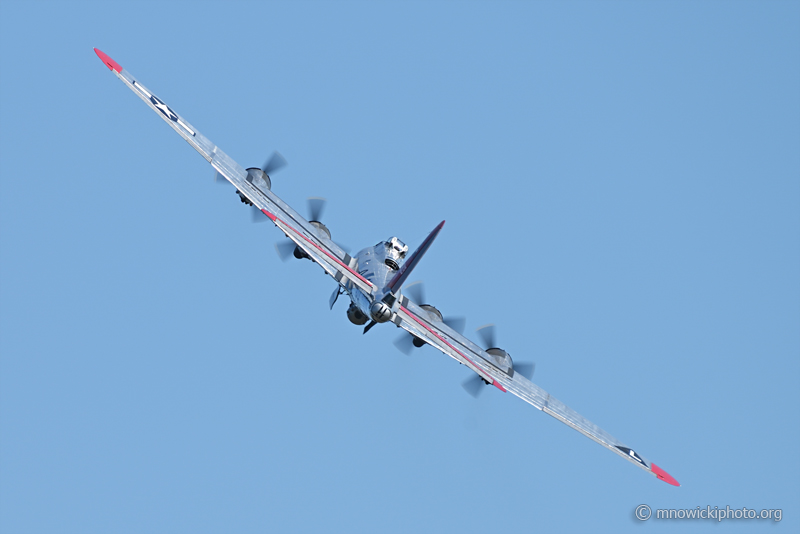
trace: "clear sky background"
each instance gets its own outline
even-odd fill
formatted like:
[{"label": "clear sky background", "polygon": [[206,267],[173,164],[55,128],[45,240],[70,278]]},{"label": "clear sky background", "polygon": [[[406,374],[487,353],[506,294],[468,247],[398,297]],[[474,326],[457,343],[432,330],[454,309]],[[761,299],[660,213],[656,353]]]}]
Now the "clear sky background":
[{"label": "clear sky background", "polygon": [[[3,533],[186,532],[742,532],[800,531],[800,2],[449,2],[365,3],[326,2],[44,3],[3,0],[0,7],[0,527]],[[413,248],[443,219],[448,222],[412,278],[425,280],[428,299],[447,315],[465,315],[468,334],[489,321],[497,324],[500,343],[518,361],[536,361],[534,382],[677,477],[683,487],[670,487],[515,397],[492,389],[476,402],[459,387],[470,371],[427,346],[406,357],[391,344],[400,331],[383,325],[365,335],[345,318],[345,302],[327,310],[335,283],[311,262],[280,262],[273,246],[283,235],[270,224],[254,225],[231,188],[214,185],[211,167],[101,64],[91,48],[100,47],[242,165],[260,166],[273,149],[283,153],[290,165],[273,178],[273,191],[302,211],[309,195],[330,200],[324,218],[335,239],[357,250],[396,234]],[[638,522],[632,512],[642,503],[658,508],[781,508],[783,521]]]}]

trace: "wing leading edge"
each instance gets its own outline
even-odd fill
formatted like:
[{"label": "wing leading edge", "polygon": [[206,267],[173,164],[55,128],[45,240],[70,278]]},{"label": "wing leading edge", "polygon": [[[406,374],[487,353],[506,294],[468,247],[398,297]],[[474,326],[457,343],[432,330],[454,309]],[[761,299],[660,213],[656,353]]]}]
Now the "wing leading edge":
[{"label": "wing leading edge", "polygon": [[[353,285],[374,296],[378,292],[378,288],[354,270],[355,260],[333,242],[318,234],[317,229],[268,189],[263,190],[247,180],[248,172],[210,141],[106,54],[95,48],[96,54],[107,67],[213,166],[215,170],[231,183],[288,237],[342,286]],[[484,350],[443,323],[428,321],[426,312],[403,296],[393,320],[395,324],[473,370],[487,382],[504,392],[509,392],[573,428],[668,483],[677,486],[678,482],[661,468],[649,462],[635,452],[519,374],[508,375],[488,363],[491,359]],[[407,272],[411,270],[441,229],[443,221],[429,237]],[[389,285],[395,290],[400,288],[408,273],[401,272]]]},{"label": "wing leading edge", "polygon": [[326,236],[321,236],[319,231],[287,204],[268,189],[262,189],[248,181],[248,172],[241,166],[195,129],[191,124],[178,114],[105,53],[95,48],[96,54],[111,71],[136,94],[174,130],[207,160],[218,173],[231,183],[274,223],[278,228],[340,284],[344,286],[349,283],[372,295],[378,290],[374,285],[356,272],[354,259]]},{"label": "wing leading edge", "polygon": [[649,461],[634,450],[612,436],[518,373],[511,376],[491,364],[492,358],[480,347],[442,322],[430,320],[427,312],[403,296],[401,300],[401,311],[396,322],[398,326],[478,373],[485,381],[501,390],[512,394],[574,429],[660,479],[674,486],[680,485],[674,478],[661,468]]}]

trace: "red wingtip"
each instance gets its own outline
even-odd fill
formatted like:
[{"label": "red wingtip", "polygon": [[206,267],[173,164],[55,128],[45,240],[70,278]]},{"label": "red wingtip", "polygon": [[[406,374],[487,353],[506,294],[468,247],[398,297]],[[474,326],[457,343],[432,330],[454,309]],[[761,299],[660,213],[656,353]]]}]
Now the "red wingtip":
[{"label": "red wingtip", "polygon": [[106,54],[100,50],[96,48],[93,49],[97,55],[110,70],[118,72],[121,72],[122,68],[119,64],[112,59]]},{"label": "red wingtip", "polygon": [[651,467],[652,472],[656,474],[659,479],[665,482],[674,486],[680,486],[676,479],[674,478],[661,468],[654,464],[652,464]]}]

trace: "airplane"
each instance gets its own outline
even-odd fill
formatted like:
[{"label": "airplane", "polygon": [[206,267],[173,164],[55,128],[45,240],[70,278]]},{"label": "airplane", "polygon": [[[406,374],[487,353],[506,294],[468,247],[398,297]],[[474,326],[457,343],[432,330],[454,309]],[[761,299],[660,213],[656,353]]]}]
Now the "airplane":
[{"label": "airplane", "polygon": [[502,392],[510,393],[569,426],[663,481],[674,486],[681,485],[671,475],[595,425],[530,381],[521,365],[515,365],[507,352],[495,345],[493,326],[480,329],[485,348],[462,336],[463,325],[458,321],[446,320],[435,307],[424,302],[419,286],[408,285],[403,295],[402,286],[444,226],[444,221],[437,225],[416,250],[409,255],[408,246],[395,236],[365,249],[352,256],[332,240],[329,229],[318,220],[321,207],[318,199],[310,199],[311,217],[308,221],[271,191],[271,173],[287,163],[277,152],[261,167],[243,168],[105,53],[94,47],[95,53],[112,72],[208,161],[216,172],[216,179],[231,182],[242,203],[253,207],[259,217],[265,216],[290,240],[278,247],[281,256],[308,259],[317,264],[338,283],[329,301],[331,309],[340,295],[346,294],[350,301],[346,316],[354,325],[365,326],[364,334],[377,324],[393,324],[411,335],[396,344],[405,352],[407,348],[430,345],[476,373],[465,388],[473,395],[490,385]]}]

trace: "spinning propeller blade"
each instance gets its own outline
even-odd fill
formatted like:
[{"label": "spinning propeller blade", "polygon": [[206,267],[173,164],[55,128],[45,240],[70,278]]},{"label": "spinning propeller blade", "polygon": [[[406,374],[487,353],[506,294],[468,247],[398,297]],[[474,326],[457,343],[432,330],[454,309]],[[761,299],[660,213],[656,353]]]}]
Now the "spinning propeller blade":
[{"label": "spinning propeller blade", "polygon": [[455,317],[444,317],[442,321],[452,329],[460,334],[463,334],[466,322],[466,318],[457,316]]},{"label": "spinning propeller blade", "polygon": [[410,284],[409,284],[402,288],[402,292],[412,301],[418,305],[428,304],[425,298],[424,284],[420,281],[416,281]]},{"label": "spinning propeller blade", "polygon": [[462,381],[462,386],[473,398],[477,399],[484,390],[484,386],[486,385],[483,380],[479,375],[475,374],[463,382]]},{"label": "spinning propeller blade", "polygon": [[[496,331],[496,326],[493,324],[488,324],[478,329],[477,331],[483,341],[484,349],[497,348]],[[531,381],[535,370],[535,362],[513,362],[513,368],[514,372],[519,374]]]},{"label": "spinning propeller blade", "polygon": [[476,330],[482,340],[485,349],[497,347],[496,340],[496,326],[493,324],[488,324],[480,327]]},{"label": "spinning propeller blade", "polygon": [[535,370],[535,363],[531,362],[521,362],[519,363],[515,363],[513,367],[515,372],[523,376],[531,381]]},{"label": "spinning propeller blade", "polygon": [[228,184],[230,183],[222,174],[215,170],[215,172],[214,179],[215,183],[222,185]]},{"label": "spinning propeller blade", "polygon": [[[402,293],[417,305],[423,305],[427,304],[425,296],[424,284],[420,281],[416,281],[402,287]],[[395,345],[404,353],[409,354],[416,345],[414,342],[414,336],[410,334],[406,333],[395,341]],[[442,319],[444,323],[457,332],[462,333],[465,325],[465,319],[462,317],[447,317]],[[421,344],[423,342],[417,341]]]},{"label": "spinning propeller blade", "polygon": [[[274,172],[287,165],[287,161],[276,150],[265,163],[261,169],[268,176]],[[251,220],[254,223],[266,222],[267,218],[259,209],[252,205]],[[220,183],[229,183],[219,172],[216,172],[215,177],[215,182]]]},{"label": "spinning propeller blade", "polygon": [[276,250],[279,256],[282,261],[286,261],[292,256],[296,246],[294,242],[289,239],[284,239],[275,244]]},{"label": "spinning propeller blade", "polygon": [[286,159],[278,152],[274,151],[268,160],[264,164],[261,168],[263,172],[269,176],[271,175],[276,171],[287,165]]},{"label": "spinning propeller blade", "polygon": [[321,217],[326,205],[327,201],[325,198],[319,197],[310,197],[307,201],[308,203],[309,221],[321,221]]},{"label": "spinning propeller blade", "polygon": [[393,343],[399,350],[406,355],[410,355],[414,348],[413,341],[413,335],[406,333],[402,333]]},{"label": "spinning propeller blade", "polygon": [[[330,233],[325,225],[321,223],[320,219],[327,203],[326,199],[319,197],[310,197],[308,200],[308,211],[309,221],[317,230],[317,235],[322,238],[330,238]],[[295,244],[290,240],[285,240],[276,244],[276,250],[283,261],[287,260],[297,250]],[[256,219],[254,214],[254,220],[262,221],[267,219],[258,209],[257,211],[261,216]],[[309,257],[301,251],[294,255],[297,258]],[[337,244],[341,249],[347,251],[348,247]]]}]

